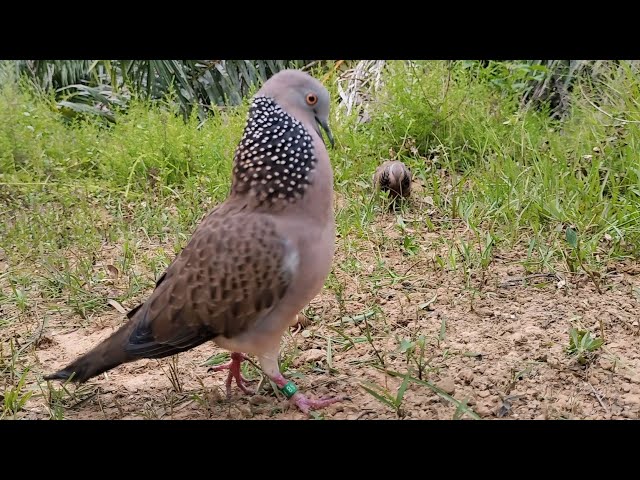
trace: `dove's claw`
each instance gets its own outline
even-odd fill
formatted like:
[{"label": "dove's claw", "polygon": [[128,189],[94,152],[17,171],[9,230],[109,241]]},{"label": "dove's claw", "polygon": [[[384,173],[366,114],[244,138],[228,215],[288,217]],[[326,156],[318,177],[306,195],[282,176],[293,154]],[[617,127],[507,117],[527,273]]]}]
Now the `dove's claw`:
[{"label": "dove's claw", "polygon": [[226,388],[227,398],[231,397],[231,384],[233,379],[235,379],[238,386],[245,394],[253,394],[254,392],[249,389],[245,384],[249,381],[241,375],[240,370],[241,363],[247,358],[243,354],[235,352],[231,353],[231,362],[214,367],[210,370],[219,371],[227,369],[229,370],[228,376],[225,384]]},{"label": "dove's claw", "polygon": [[341,396],[333,397],[324,397],[320,399],[316,399],[310,398],[303,394],[299,392],[294,394],[291,400],[303,413],[308,414],[310,410],[314,410],[318,409],[323,408],[332,404],[345,400],[345,398]]}]

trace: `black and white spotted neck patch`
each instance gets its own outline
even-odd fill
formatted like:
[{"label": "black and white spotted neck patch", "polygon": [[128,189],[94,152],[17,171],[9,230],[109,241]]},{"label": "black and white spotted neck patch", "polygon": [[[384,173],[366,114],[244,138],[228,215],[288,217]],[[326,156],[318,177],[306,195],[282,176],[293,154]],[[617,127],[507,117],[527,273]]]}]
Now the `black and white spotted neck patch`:
[{"label": "black and white spotted neck patch", "polygon": [[285,200],[292,202],[303,196],[310,183],[309,178],[317,163],[313,145],[313,140],[303,124],[284,111],[271,97],[257,96],[253,101],[243,136],[235,152],[233,172],[233,192],[253,192],[259,200],[270,202]]}]

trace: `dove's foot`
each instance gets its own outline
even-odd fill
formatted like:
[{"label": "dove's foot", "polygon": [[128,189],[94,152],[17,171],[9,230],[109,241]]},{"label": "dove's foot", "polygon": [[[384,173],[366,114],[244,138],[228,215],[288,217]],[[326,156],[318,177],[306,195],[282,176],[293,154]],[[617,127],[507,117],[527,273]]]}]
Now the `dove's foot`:
[{"label": "dove's foot", "polygon": [[320,399],[316,399],[310,398],[297,391],[291,399],[291,400],[303,413],[308,414],[310,410],[315,410],[320,409],[335,403],[342,401],[346,399],[346,397],[342,396],[333,397],[329,396],[324,397]]},{"label": "dove's foot", "polygon": [[316,410],[347,399],[347,396],[339,396],[335,397],[327,396],[320,399],[314,399],[308,397],[299,391],[293,382],[289,381],[281,374],[277,374],[272,379],[276,384],[284,395],[304,413],[308,414],[310,410]]},{"label": "dove's foot", "polygon": [[228,376],[226,382],[226,390],[228,399],[231,395],[231,384],[233,379],[235,379],[238,386],[245,394],[251,394],[255,393],[245,386],[249,381],[241,375],[240,367],[242,363],[246,358],[243,354],[235,352],[231,353],[231,361],[227,364],[217,366],[209,369],[215,371],[219,371],[227,369],[229,370]]}]

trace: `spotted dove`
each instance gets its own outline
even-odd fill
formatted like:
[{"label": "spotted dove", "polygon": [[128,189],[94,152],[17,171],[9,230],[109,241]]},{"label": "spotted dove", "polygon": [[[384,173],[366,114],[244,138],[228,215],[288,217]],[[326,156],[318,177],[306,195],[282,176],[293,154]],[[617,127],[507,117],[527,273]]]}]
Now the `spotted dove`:
[{"label": "spotted dove", "polygon": [[130,320],[105,340],[61,370],[44,378],[82,382],[125,363],[144,358],[162,358],[189,350],[210,340],[232,353],[230,363],[216,368],[229,370],[226,384],[229,395],[232,379],[244,393],[250,393],[239,371],[246,354],[255,355],[263,371],[303,413],[341,401],[344,397],[313,399],[306,396],[280,373],[278,361],[281,337],[286,329],[298,323],[298,314],[320,291],[329,273],[334,253],[335,229],[332,205],[333,197],[332,169],[320,128],[324,129],[333,147],[333,137],[328,124],[330,97],[324,86],[308,74],[294,70],[284,70],[271,77],[253,98],[243,136],[235,152],[230,193],[226,200],[211,211],[195,230],[188,244],[163,273],[149,297],[127,314]]},{"label": "spotted dove", "polygon": [[400,161],[386,161],[379,166],[374,174],[373,179],[374,185],[382,191],[389,192],[390,197],[394,199],[401,197],[405,198],[410,196],[411,190],[411,184],[412,178],[410,170]]}]

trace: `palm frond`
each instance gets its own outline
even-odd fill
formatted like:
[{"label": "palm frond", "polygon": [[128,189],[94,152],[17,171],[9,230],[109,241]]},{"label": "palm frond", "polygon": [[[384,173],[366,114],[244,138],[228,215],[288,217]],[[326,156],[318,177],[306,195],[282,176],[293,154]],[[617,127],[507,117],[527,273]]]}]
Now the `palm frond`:
[{"label": "palm frond", "polygon": [[[286,68],[301,68],[310,62],[303,60],[66,60],[24,60],[16,62],[18,72],[27,76],[41,89],[56,92],[60,108],[86,114],[92,111],[109,119],[113,118],[112,109],[124,107],[132,95],[151,100],[159,100],[173,94],[181,112],[186,119],[196,107],[200,119],[204,120],[212,110],[212,106],[238,105],[252,89],[279,71]],[[93,110],[86,108],[89,104],[94,101]],[[76,107],[69,106],[76,103],[83,106]]]}]

